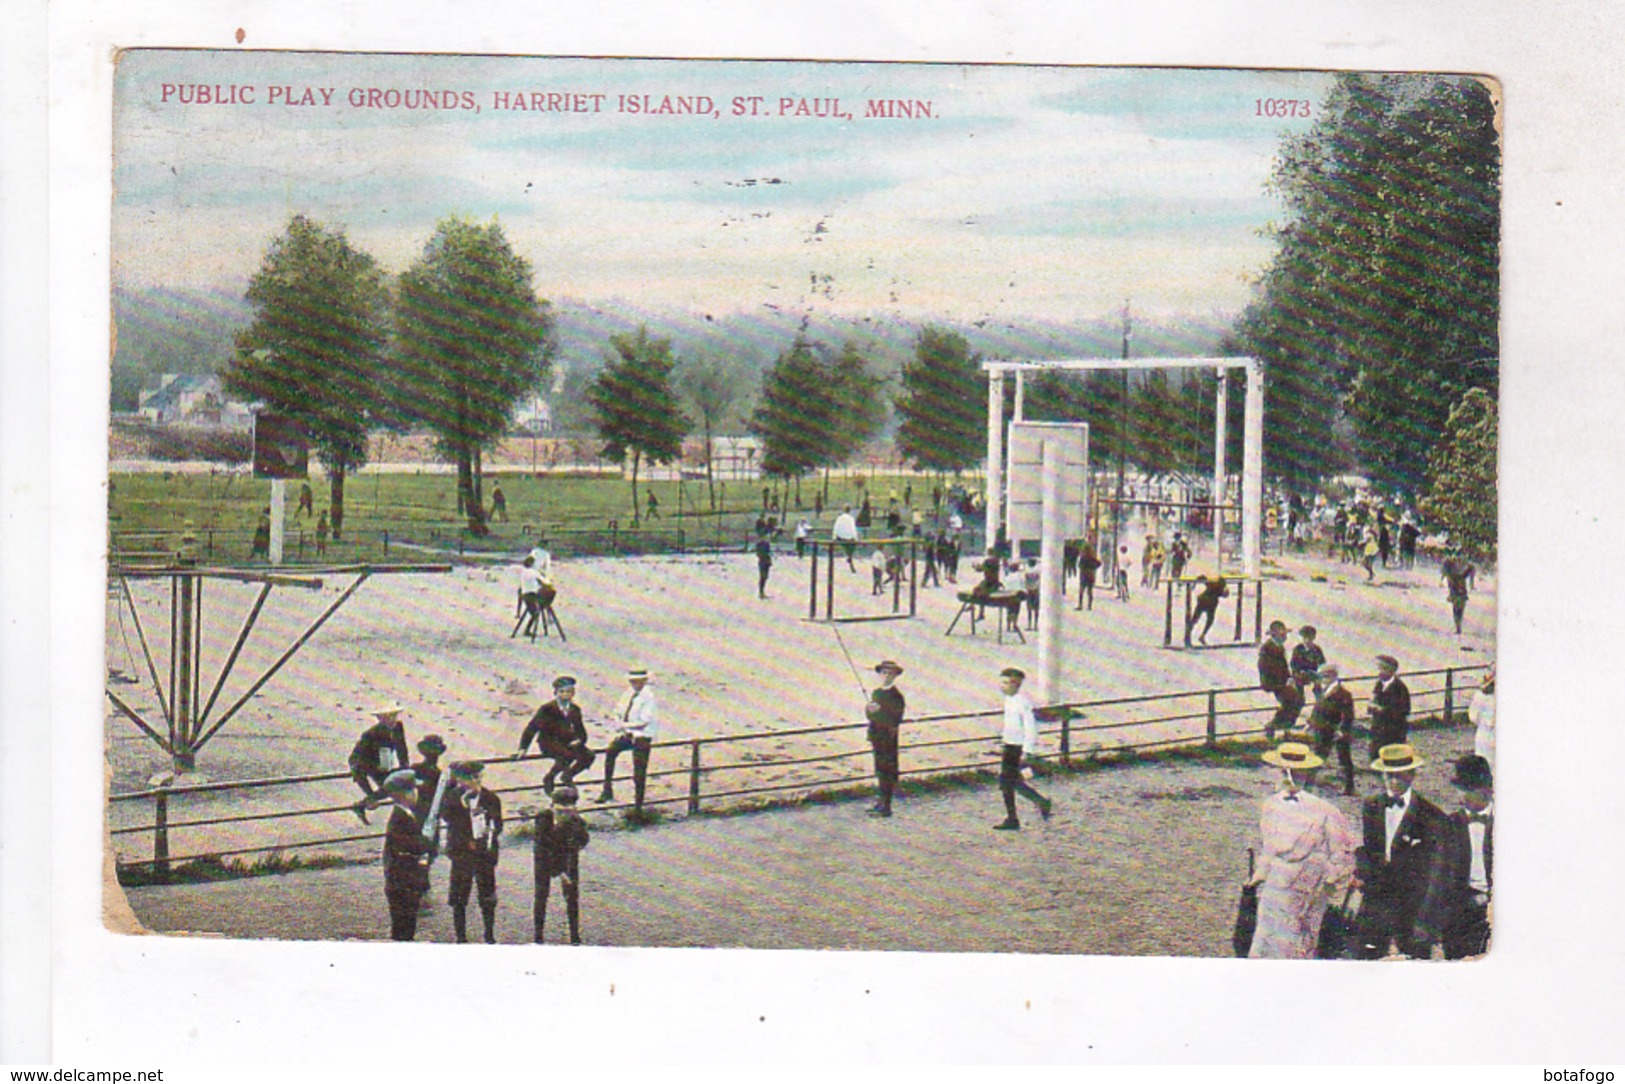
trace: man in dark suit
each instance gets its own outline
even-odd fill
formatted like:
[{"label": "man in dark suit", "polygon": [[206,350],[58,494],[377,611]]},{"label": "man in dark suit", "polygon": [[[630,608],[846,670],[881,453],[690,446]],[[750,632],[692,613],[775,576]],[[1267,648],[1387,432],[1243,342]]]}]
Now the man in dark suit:
[{"label": "man in dark suit", "polygon": [[875,666],[875,671],[882,676],[882,684],[870,694],[865,709],[868,722],[867,737],[871,744],[878,789],[877,801],[869,811],[871,816],[892,817],[892,802],[900,775],[899,749],[900,727],[903,722],[906,706],[904,695],[895,686],[896,678],[903,673],[903,668],[894,661],[886,660]]},{"label": "man in dark suit", "polygon": [[566,675],[557,678],[553,683],[555,698],[544,704],[533,716],[521,734],[518,755],[525,755],[533,739],[537,741],[539,754],[552,758],[553,764],[544,776],[543,789],[551,794],[555,778],[562,772],[566,784],[572,783],[575,775],[591,766],[596,757],[587,747],[587,734],[581,709],[574,702],[576,678]]},{"label": "man in dark suit", "polygon": [[1463,808],[1450,815],[1446,849],[1446,924],[1441,938],[1447,960],[1479,955],[1487,951],[1491,932],[1489,913],[1493,880],[1493,783],[1491,766],[1485,758],[1472,753],[1458,760],[1452,784],[1463,791]]},{"label": "man in dark suit", "polygon": [[1393,656],[1380,655],[1375,657],[1378,665],[1378,677],[1372,694],[1370,706],[1370,723],[1371,729],[1369,753],[1373,760],[1378,758],[1382,747],[1406,743],[1408,735],[1408,718],[1411,706],[1408,688],[1398,676],[1398,662]]},{"label": "man in dark suit", "polygon": [[1277,730],[1288,732],[1295,723],[1304,704],[1303,693],[1293,678],[1284,646],[1288,633],[1286,623],[1276,620],[1270,623],[1267,637],[1260,647],[1257,664],[1261,688],[1273,694],[1279,706],[1265,728],[1266,741],[1273,741]]},{"label": "man in dark suit", "polygon": [[386,830],[383,850],[384,886],[390,916],[392,941],[410,941],[415,938],[421,902],[429,887],[428,867],[433,855],[433,844],[421,831],[422,823],[415,812],[418,795],[417,779],[410,769],[403,768],[392,773],[380,784],[379,791],[394,803]]},{"label": "man in dark suit", "polygon": [[1374,959],[1386,956],[1392,944],[1410,958],[1428,959],[1432,944],[1439,940],[1447,917],[1445,851],[1451,825],[1448,817],[1436,806],[1411,789],[1416,771],[1427,763],[1407,744],[1385,745],[1370,769],[1382,774],[1385,794],[1368,799],[1362,806],[1363,841],[1356,853],[1356,876],[1363,889],[1356,951],[1361,958]]}]

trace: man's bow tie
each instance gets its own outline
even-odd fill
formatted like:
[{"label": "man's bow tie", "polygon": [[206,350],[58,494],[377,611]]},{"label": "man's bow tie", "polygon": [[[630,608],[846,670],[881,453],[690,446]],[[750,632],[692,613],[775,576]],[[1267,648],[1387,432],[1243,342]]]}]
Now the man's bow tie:
[{"label": "man's bow tie", "polygon": [[1296,792],[1283,795],[1283,801],[1296,802],[1299,801],[1298,794]]},{"label": "man's bow tie", "polygon": [[1402,797],[1387,797],[1385,800],[1385,805],[1390,808],[1403,808],[1406,800]]},{"label": "man's bow tie", "polygon": [[1469,822],[1484,823],[1488,823],[1490,819],[1490,814],[1481,812],[1477,813],[1469,812],[1465,813],[1466,818]]}]

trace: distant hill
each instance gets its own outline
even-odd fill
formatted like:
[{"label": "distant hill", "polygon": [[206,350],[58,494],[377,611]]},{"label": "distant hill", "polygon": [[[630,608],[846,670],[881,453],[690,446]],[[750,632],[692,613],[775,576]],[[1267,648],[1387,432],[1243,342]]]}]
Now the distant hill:
[{"label": "distant hill", "polygon": [[[618,301],[594,303],[565,298],[554,302],[559,344],[557,375],[548,396],[554,401],[555,424],[564,432],[579,431],[586,425],[582,389],[600,367],[608,336],[647,325],[653,335],[670,338],[679,357],[705,353],[732,364],[753,393],[762,371],[801,334],[834,347],[851,338],[867,348],[878,370],[892,381],[911,351],[921,323],[885,317],[844,318],[801,314],[764,305],[755,313],[721,315],[665,309],[647,309]],[[114,288],[113,303],[117,340],[112,367],[112,409],[134,410],[138,387],[160,372],[219,372],[232,357],[234,336],[253,315],[239,288],[220,286],[208,289]],[[1115,314],[1066,324],[1034,320],[1017,323],[934,321],[963,334],[973,349],[989,357],[1041,359],[1088,356],[1116,356],[1121,349],[1119,319]],[[1134,352],[1143,356],[1211,354],[1231,324],[1228,315],[1215,313],[1161,322],[1135,321]]]}]

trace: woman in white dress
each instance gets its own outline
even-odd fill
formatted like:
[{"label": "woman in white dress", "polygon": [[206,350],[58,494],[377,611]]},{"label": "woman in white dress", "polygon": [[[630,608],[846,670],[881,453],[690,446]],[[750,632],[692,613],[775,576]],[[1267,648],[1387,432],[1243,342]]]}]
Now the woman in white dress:
[{"label": "woman in white dress", "polygon": [[1302,788],[1323,762],[1305,743],[1285,742],[1263,754],[1263,761],[1282,770],[1281,788],[1263,801],[1261,820],[1261,859],[1253,881],[1259,886],[1257,924],[1249,958],[1312,959],[1328,904],[1347,886],[1354,873],[1355,836],[1343,814],[1334,805]]}]

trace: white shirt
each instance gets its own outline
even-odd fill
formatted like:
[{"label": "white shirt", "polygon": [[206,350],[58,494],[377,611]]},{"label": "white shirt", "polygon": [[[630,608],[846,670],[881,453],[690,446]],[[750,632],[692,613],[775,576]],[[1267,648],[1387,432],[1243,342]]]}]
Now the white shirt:
[{"label": "white shirt", "polygon": [[1001,738],[1004,745],[1021,745],[1028,754],[1036,752],[1039,739],[1037,722],[1032,702],[1025,692],[1019,692],[1005,697]]},{"label": "white shirt", "polygon": [[811,527],[807,520],[803,519],[796,525],[794,537],[799,540],[804,540],[810,537],[811,533]]},{"label": "white shirt", "polygon": [[856,541],[859,537],[855,519],[852,514],[844,512],[835,518],[832,529],[832,538],[841,541]]},{"label": "white shirt", "polygon": [[1411,799],[1412,791],[1408,788],[1402,796],[1403,804],[1399,807],[1385,806],[1384,814],[1385,822],[1385,860],[1391,861],[1393,842],[1400,824],[1408,810]]},{"label": "white shirt", "polygon": [[[1471,857],[1468,884],[1476,892],[1489,892],[1490,888],[1488,872],[1485,860],[1485,837],[1487,824],[1471,819],[1467,825],[1471,849]],[[1493,802],[1481,812],[1487,817],[1493,814]]]},{"label": "white shirt", "polygon": [[1474,752],[1494,765],[1495,733],[1495,694],[1481,689],[1474,693],[1468,708],[1468,717],[1475,727]]},{"label": "white shirt", "polygon": [[545,580],[549,578],[551,574],[552,559],[550,552],[538,545],[530,551],[529,556],[533,559],[535,571]]},{"label": "white shirt", "polygon": [[519,575],[519,588],[522,593],[530,594],[539,593],[543,581],[541,574],[532,566],[522,566]]},{"label": "white shirt", "polygon": [[652,690],[646,685],[640,690],[635,692],[629,688],[617,702],[616,711],[617,724],[620,730],[638,738],[654,740],[657,736],[657,701]]}]

